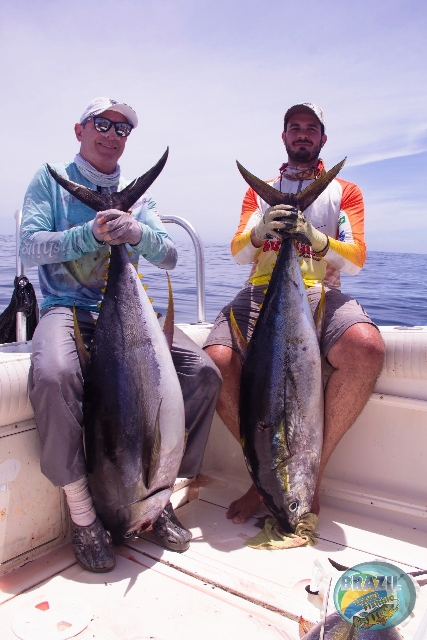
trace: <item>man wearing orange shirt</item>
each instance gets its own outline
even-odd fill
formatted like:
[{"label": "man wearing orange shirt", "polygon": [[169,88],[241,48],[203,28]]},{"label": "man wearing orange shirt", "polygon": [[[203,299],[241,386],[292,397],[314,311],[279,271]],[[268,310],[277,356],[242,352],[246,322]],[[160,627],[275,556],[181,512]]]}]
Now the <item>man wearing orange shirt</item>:
[{"label": "man wearing orange shirt", "polygon": [[[222,373],[223,383],[217,407],[217,411],[234,436],[239,440],[239,393],[242,364],[230,327],[230,310],[232,306],[238,325],[246,340],[250,339],[281,243],[280,231],[285,229],[288,233],[306,237],[307,244],[296,241],[297,253],[311,308],[314,313],[319,303],[323,282],[326,293],[326,313],[324,329],[320,343],[320,351],[332,369],[325,390],[325,414],[323,447],[317,484],[312,506],[313,513],[319,513],[319,486],[326,464],[340,439],[356,420],[369,398],[382,367],[385,353],[383,341],[377,328],[360,305],[340,291],[340,272],[356,275],[366,260],[363,196],[357,185],[336,178],[305,212],[291,215],[288,206],[269,207],[250,187],[244,198],[239,226],[231,244],[232,254],[238,264],[254,263],[249,280],[233,301],[221,311],[205,344],[205,349]],[[298,193],[326,171],[319,154],[327,140],[323,111],[314,103],[301,103],[289,108],[285,115],[282,137],[289,161],[280,168],[280,175],[268,183],[283,193]],[[260,506],[260,498],[253,484],[248,492],[230,505],[226,516],[235,523],[245,522]]]}]

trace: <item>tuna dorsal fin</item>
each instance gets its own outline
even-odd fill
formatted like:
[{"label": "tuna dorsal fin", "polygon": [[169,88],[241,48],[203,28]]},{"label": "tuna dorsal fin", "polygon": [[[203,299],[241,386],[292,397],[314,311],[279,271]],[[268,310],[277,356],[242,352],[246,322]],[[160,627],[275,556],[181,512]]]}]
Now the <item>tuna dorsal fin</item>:
[{"label": "tuna dorsal fin", "polygon": [[76,308],[77,307],[73,306],[74,333],[74,338],[77,352],[83,376],[85,379],[89,361],[89,352],[86,347],[84,343],[77,319]]},{"label": "tuna dorsal fin", "polygon": [[142,176],[136,179],[132,182],[122,191],[111,194],[102,194],[66,179],[61,176],[47,164],[47,168],[52,176],[62,187],[79,200],[96,211],[103,211],[110,208],[114,208],[125,212],[129,210],[130,208],[152,184],[161,172],[167,160],[169,150],[168,148],[158,162],[148,171]]},{"label": "tuna dorsal fin", "polygon": [[174,332],[174,304],[173,299],[172,288],[170,278],[168,273],[166,273],[168,282],[168,306],[164,324],[163,327],[163,331],[168,345],[170,350],[172,349],[173,338]]},{"label": "tuna dorsal fin", "polygon": [[237,322],[232,308],[230,308],[230,322],[232,335],[237,347],[242,360],[243,361],[245,360],[247,348],[248,348],[248,343],[241,332]]},{"label": "tuna dorsal fin", "polygon": [[339,172],[344,164],[346,158],[315,181],[298,194],[293,194],[283,193],[272,187],[249,172],[236,160],[238,169],[245,180],[264,201],[271,206],[282,204],[291,205],[297,207],[302,211],[308,208],[326,188]]}]

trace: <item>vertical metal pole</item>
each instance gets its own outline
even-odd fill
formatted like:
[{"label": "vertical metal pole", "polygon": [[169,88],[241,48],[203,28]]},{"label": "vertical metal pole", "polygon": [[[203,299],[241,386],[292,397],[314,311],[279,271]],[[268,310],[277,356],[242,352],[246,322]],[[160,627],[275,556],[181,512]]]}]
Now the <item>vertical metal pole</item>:
[{"label": "vertical metal pole", "polygon": [[163,223],[174,223],[182,227],[187,231],[191,238],[195,249],[196,257],[196,279],[197,301],[197,324],[207,324],[206,320],[205,305],[205,271],[203,245],[199,236],[193,225],[184,219],[177,216],[160,216]]},{"label": "vertical metal pole", "polygon": [[[22,215],[22,210],[18,210],[15,212],[16,228],[16,276],[25,275],[25,268],[21,260],[19,252],[20,238],[20,230]],[[18,312],[16,315],[16,338],[17,342],[23,342],[27,340],[26,322],[26,318],[23,312]]]}]

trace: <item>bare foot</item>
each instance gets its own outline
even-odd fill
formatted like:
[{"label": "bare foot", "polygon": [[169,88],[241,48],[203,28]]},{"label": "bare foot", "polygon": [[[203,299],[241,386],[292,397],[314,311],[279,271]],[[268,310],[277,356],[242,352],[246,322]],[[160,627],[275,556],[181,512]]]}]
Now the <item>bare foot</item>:
[{"label": "bare foot", "polygon": [[226,519],[232,519],[232,523],[239,524],[246,522],[248,518],[252,516],[259,508],[263,501],[256,489],[255,485],[252,485],[245,495],[231,503],[226,514]]}]

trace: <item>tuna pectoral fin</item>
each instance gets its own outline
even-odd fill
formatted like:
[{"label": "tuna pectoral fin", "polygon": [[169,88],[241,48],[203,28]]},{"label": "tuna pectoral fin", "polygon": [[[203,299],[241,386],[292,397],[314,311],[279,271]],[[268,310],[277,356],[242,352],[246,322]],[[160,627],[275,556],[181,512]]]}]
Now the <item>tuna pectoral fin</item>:
[{"label": "tuna pectoral fin", "polygon": [[85,379],[89,361],[89,352],[86,347],[84,343],[80,329],[78,323],[76,311],[76,307],[73,307],[74,331],[74,338],[77,352],[83,376]]},{"label": "tuna pectoral fin", "polygon": [[322,290],[320,300],[316,312],[314,319],[316,333],[319,345],[322,337],[325,322],[326,306],[326,296],[325,287],[322,281]]},{"label": "tuna pectoral fin", "polygon": [[143,481],[148,491],[151,487],[156,477],[160,463],[161,442],[160,421],[160,416],[161,402],[160,402],[153,430],[149,437],[145,436],[143,440],[142,463]]},{"label": "tuna pectoral fin", "polygon": [[163,331],[168,345],[170,350],[172,349],[173,338],[174,332],[174,307],[172,290],[170,278],[167,272],[168,286],[168,306],[164,324],[163,327]]},{"label": "tuna pectoral fin", "polygon": [[248,343],[241,332],[234,315],[233,309],[231,307],[230,312],[230,322],[232,335],[242,360],[245,360]]}]

